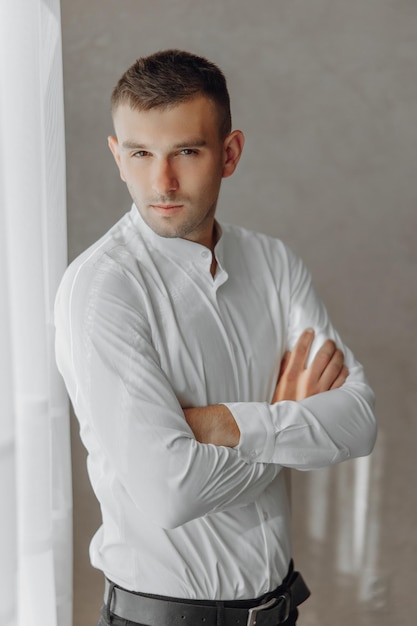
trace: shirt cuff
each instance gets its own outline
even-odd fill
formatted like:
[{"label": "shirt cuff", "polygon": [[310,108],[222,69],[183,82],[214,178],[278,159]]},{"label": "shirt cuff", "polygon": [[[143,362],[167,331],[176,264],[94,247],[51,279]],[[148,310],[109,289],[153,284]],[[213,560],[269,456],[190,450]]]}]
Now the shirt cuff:
[{"label": "shirt cuff", "polygon": [[242,459],[247,463],[260,462],[270,462],[275,446],[275,433],[271,418],[270,410],[270,405],[266,403],[238,403],[223,403],[231,412],[240,430],[240,442],[235,448]]}]

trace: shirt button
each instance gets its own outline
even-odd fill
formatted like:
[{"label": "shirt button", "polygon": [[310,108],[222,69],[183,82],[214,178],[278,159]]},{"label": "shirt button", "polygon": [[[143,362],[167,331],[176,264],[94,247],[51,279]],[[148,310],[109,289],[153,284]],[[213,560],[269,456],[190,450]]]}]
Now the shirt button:
[{"label": "shirt button", "polygon": [[208,250],[204,250],[206,251],[201,252],[201,257],[205,259],[209,257],[210,253]]},{"label": "shirt button", "polygon": [[256,450],[252,450],[250,453],[250,457],[253,458],[254,458],[258,455],[257,454]]}]

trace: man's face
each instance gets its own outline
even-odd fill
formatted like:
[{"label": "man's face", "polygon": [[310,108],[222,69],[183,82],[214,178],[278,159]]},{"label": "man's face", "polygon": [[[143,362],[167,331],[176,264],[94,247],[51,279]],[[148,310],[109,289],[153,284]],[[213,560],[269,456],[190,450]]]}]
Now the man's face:
[{"label": "man's face", "polygon": [[109,137],[109,145],[119,167],[121,178],[125,181],[133,200],[143,219],[154,232],[163,237],[181,237],[210,247],[212,243],[214,216],[222,178],[231,174],[230,167],[230,135],[223,141],[220,137],[215,105],[208,99],[202,96],[197,97],[166,109],[155,108],[148,111],[138,111],[125,104],[119,106],[114,115],[116,137]]}]

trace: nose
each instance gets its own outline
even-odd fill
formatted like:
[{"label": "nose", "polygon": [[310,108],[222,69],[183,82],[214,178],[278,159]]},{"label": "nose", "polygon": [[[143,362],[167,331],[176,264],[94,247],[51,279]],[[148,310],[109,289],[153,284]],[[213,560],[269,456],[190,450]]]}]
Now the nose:
[{"label": "nose", "polygon": [[153,190],[160,195],[165,195],[178,189],[179,185],[172,165],[168,159],[161,159],[154,162],[153,177],[152,182]]}]

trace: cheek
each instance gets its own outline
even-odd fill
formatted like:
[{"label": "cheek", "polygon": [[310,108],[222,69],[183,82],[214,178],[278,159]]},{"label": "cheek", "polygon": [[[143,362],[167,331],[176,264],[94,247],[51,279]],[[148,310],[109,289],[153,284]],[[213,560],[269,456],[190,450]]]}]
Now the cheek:
[{"label": "cheek", "polygon": [[202,192],[206,193],[210,193],[212,195],[217,195],[219,191],[222,179],[222,172],[220,168],[210,168],[200,180]]},{"label": "cheek", "polygon": [[140,172],[138,168],[131,165],[126,167],[126,164],[123,168],[123,180],[125,181],[129,188],[135,189],[138,192],[146,187],[146,176],[143,175],[143,172]]}]

